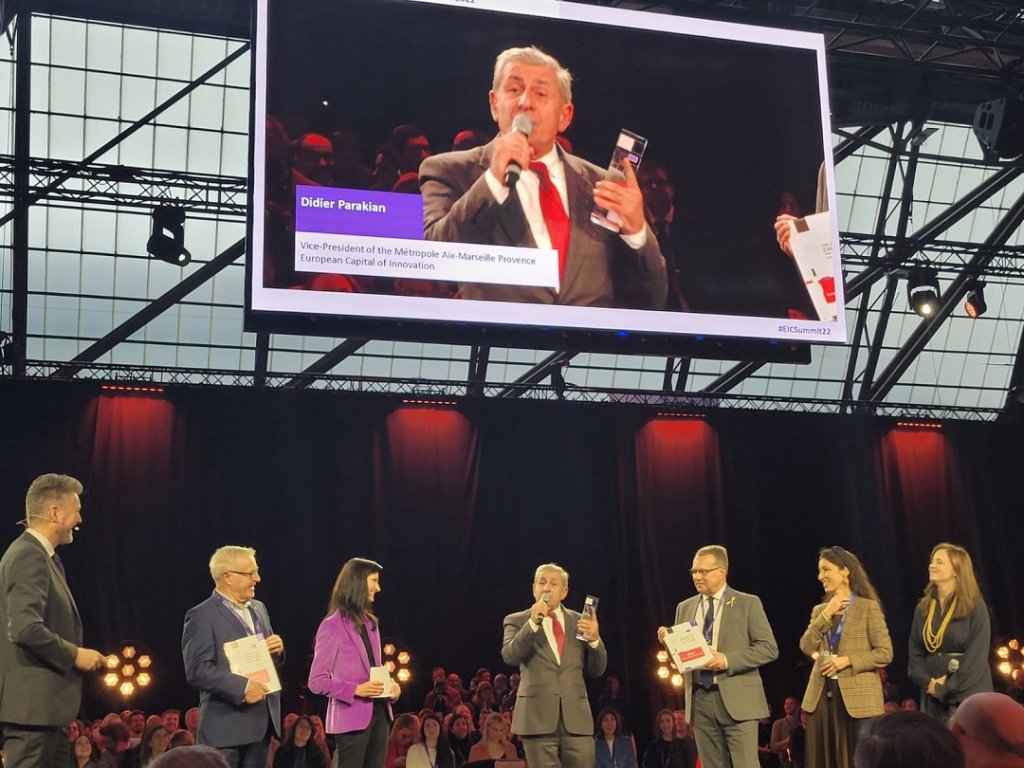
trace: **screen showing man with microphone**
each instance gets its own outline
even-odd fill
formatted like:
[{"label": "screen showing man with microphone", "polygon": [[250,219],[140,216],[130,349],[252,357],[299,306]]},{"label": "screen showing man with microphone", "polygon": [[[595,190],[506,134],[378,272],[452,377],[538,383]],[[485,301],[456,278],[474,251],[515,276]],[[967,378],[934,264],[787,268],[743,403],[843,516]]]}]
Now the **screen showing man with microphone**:
[{"label": "screen showing man with microphone", "polygon": [[[486,146],[427,157],[419,169],[423,199],[425,237],[430,240],[541,249],[558,262],[558,287],[460,282],[459,298],[585,306],[613,306],[640,309],[664,309],[667,287],[665,261],[644,217],[643,198],[632,167],[624,167],[624,179],[610,179],[606,171],[561,149],[555,139],[570,126],[574,116],[571,73],[553,57],[534,46],[507,49],[497,56],[489,102],[491,115],[499,127],[499,135]],[[619,234],[591,223],[590,216],[595,205],[615,213],[622,222]]]},{"label": "screen showing man with microphone", "polygon": [[561,605],[568,593],[569,573],[557,563],[546,563],[536,568],[533,586],[534,603],[530,608],[505,616],[502,656],[506,664],[520,667],[521,678],[513,716],[512,730],[522,738],[528,764],[532,768],[593,768],[595,759],[594,728],[583,673],[596,677],[603,674],[607,665],[607,650],[600,636],[596,611],[585,616]]}]

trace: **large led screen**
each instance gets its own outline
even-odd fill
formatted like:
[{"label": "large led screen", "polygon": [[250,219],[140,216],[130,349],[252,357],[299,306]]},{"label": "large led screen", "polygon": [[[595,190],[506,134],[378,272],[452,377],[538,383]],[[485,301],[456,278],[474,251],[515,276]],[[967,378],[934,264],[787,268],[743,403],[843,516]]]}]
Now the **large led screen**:
[{"label": "large led screen", "polygon": [[754,339],[793,342],[844,342],[846,331],[833,192],[824,43],[821,35],[547,0],[258,0],[255,39],[249,303],[249,327],[282,318],[310,333],[359,328],[382,337],[443,338],[447,329],[463,340],[476,334],[543,347],[545,335],[561,339],[644,338],[653,347],[670,347],[673,339]]}]

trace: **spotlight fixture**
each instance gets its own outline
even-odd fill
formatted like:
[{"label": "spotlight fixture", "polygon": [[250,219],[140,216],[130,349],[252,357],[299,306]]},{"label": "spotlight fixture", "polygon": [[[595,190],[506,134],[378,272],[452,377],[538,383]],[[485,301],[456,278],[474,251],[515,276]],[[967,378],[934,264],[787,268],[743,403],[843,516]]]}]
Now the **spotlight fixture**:
[{"label": "spotlight fixture", "polygon": [[964,307],[967,315],[973,319],[982,316],[987,310],[987,304],[985,300],[984,293],[985,283],[980,281],[976,281],[969,287],[966,300]]},{"label": "spotlight fixture", "polygon": [[168,263],[183,266],[187,265],[191,260],[191,254],[184,246],[184,230],[185,212],[182,208],[167,206],[158,206],[152,212],[153,226],[152,233],[147,243],[147,252],[153,256]]},{"label": "spotlight fixture", "polygon": [[974,134],[985,152],[1002,158],[1015,158],[1024,153],[1024,100],[1013,98],[1003,98],[980,104],[976,110],[973,125]]},{"label": "spotlight fixture", "polygon": [[909,305],[919,316],[927,318],[935,315],[939,307],[939,285],[936,271],[933,267],[917,266],[909,269],[907,287]]}]

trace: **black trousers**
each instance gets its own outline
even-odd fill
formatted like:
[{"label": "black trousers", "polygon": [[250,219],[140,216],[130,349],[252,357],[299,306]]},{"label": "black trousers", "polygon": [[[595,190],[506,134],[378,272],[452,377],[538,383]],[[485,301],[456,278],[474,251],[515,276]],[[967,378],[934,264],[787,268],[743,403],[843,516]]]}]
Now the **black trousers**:
[{"label": "black trousers", "polygon": [[387,743],[389,732],[389,726],[386,708],[375,706],[369,725],[364,730],[334,735],[336,747],[334,762],[335,768],[383,768],[387,751]]}]

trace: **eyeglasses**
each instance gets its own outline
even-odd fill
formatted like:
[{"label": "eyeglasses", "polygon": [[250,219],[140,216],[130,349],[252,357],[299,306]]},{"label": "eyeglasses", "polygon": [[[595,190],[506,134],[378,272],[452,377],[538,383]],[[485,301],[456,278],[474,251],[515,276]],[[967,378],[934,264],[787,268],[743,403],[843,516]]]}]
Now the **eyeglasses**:
[{"label": "eyeglasses", "polygon": [[710,573],[724,568],[723,566],[719,566],[714,568],[708,569],[690,569],[689,573],[691,576],[695,576],[706,577]]},{"label": "eyeglasses", "polygon": [[229,570],[225,572],[228,573],[244,576],[250,579],[253,579],[259,575],[259,569],[253,569],[255,570],[243,572],[241,571]]}]

